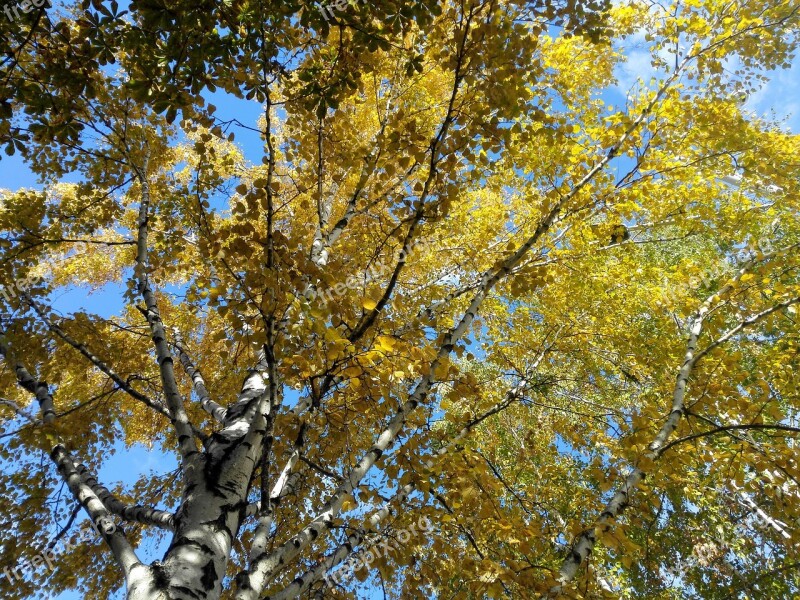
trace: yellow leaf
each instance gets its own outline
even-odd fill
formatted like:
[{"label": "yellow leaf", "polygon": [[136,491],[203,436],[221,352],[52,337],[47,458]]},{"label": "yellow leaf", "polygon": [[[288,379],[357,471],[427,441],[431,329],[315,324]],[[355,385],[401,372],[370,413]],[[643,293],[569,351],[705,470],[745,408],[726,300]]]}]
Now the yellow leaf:
[{"label": "yellow leaf", "polygon": [[385,352],[394,349],[396,342],[393,338],[385,336],[378,336],[376,339],[378,349]]},{"label": "yellow leaf", "polygon": [[356,508],[357,504],[352,495],[348,494],[344,499],[342,505],[342,511],[347,511]]}]

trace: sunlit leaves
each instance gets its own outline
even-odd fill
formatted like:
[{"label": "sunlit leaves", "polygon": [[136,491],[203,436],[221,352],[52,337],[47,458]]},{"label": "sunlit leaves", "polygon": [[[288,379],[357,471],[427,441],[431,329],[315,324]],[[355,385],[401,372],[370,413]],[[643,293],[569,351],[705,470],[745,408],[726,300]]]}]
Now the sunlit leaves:
[{"label": "sunlit leaves", "polygon": [[[275,542],[282,543],[309,519],[428,374],[434,379],[361,486],[346,498],[331,536],[321,536],[304,566],[327,554],[398,486],[413,484],[415,491],[379,530],[391,536],[424,514],[437,526],[357,575],[373,583],[379,570],[390,592],[407,597],[520,597],[547,591],[571,540],[589,525],[632,465],[650,474],[623,517],[597,533],[599,545],[573,593],[667,597],[675,582],[703,596],[742,582],[762,585],[761,561],[774,570],[795,557],[796,528],[787,537],[748,514],[744,494],[788,529],[798,522],[794,431],[767,428],[797,421],[797,313],[791,305],[711,352],[691,378],[688,411],[662,461],[643,456],[670,408],[676,370],[685,360],[686,319],[711,298],[703,346],[758,312],[798,294],[798,251],[772,252],[798,243],[798,138],[747,114],[740,100],[766,69],[784,65],[796,44],[797,19],[786,2],[743,3],[709,0],[670,7],[618,3],[601,19],[596,2],[350,3],[328,21],[315,4],[303,2],[133,2],[127,15],[112,3],[86,2],[76,14],[46,25],[9,65],[0,110],[0,137],[27,156],[46,180],[41,191],[4,191],[0,197],[0,272],[3,286],[34,273],[45,281],[26,290],[41,304],[55,303],[66,290],[101,290],[85,299],[84,310],[34,314],[20,296],[0,298],[5,335],[57,390],[63,433],[95,467],[120,442],[173,451],[176,441],[167,420],[133,400],[52,331],[54,323],[112,365],[123,381],[160,402],[163,397],[134,278],[135,246],[144,175],[150,187],[148,275],[172,344],[179,333],[213,397],[228,407],[267,347],[282,394],[269,477],[303,431],[306,442],[297,490],[276,509]],[[27,455],[4,481],[20,536],[45,536],[50,473],[40,476]],[[654,74],[612,103],[624,35],[641,34]],[[175,507],[181,492],[166,475],[137,483],[129,495]],[[206,100],[210,91],[260,103],[257,123],[238,123],[237,105]],[[193,423],[208,432],[216,427],[198,405],[188,375],[177,375]],[[3,458],[39,450],[43,440],[35,427],[15,433]],[[228,567],[232,581],[253,538],[249,521]],[[28,410],[32,405],[3,371],[3,395]],[[767,598],[788,594],[797,586],[786,573],[772,583]],[[3,558],[22,559],[31,552],[11,540]],[[116,583],[108,577],[85,592],[99,598]],[[452,331],[469,311],[478,313],[453,342]],[[61,589],[78,582],[63,569],[53,576]],[[732,276],[753,257],[760,261],[727,288]],[[683,70],[665,91],[658,87],[686,59]],[[311,400],[312,410],[291,412],[299,397]],[[78,573],[89,555],[64,562]],[[506,393],[523,380],[525,391],[506,401]],[[275,587],[298,575],[285,571]]]}]

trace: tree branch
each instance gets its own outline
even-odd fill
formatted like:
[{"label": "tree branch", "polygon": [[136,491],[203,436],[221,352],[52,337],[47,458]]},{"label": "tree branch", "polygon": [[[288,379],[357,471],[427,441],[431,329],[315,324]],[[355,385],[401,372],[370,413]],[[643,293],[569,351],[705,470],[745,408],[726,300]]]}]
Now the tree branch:
[{"label": "tree branch", "polygon": [[[134,568],[143,566],[123,532],[115,527],[109,512],[98,496],[82,479],[69,452],[61,442],[57,442],[50,453],[50,457],[75,498],[84,509],[94,524],[98,525],[101,535],[110,548],[117,562],[123,571],[130,586]],[[53,398],[46,383],[33,377],[21,362],[16,362],[15,369],[18,383],[22,388],[36,396],[42,409],[44,427],[52,426],[55,418]],[[9,361],[9,347],[0,340],[0,355]]]},{"label": "tree branch", "polygon": [[183,347],[183,341],[178,330],[173,328],[174,339],[173,346],[178,350],[179,358],[186,374],[192,381],[194,390],[198,397],[202,408],[210,415],[220,423],[224,423],[227,411],[227,409],[211,399],[206,387],[202,375],[192,362],[188,354]]},{"label": "tree branch", "polygon": [[78,342],[68,334],[56,323],[48,318],[43,308],[27,294],[23,294],[24,298],[51,331],[85,357],[96,367],[105,374],[121,389],[137,401],[141,402],[150,408],[172,420],[171,416],[163,405],[135,389],[125,380],[115,372],[101,359],[88,350],[85,344]]},{"label": "tree branch", "polygon": [[172,531],[174,530],[174,515],[169,512],[139,505],[128,505],[117,498],[92,475],[84,465],[78,464],[76,469],[83,482],[89,486],[110,512],[128,521],[149,525]]},{"label": "tree branch", "polygon": [[151,199],[149,183],[147,179],[147,169],[150,158],[146,158],[143,168],[135,170],[142,189],[138,221],[137,251],[135,273],[139,291],[145,303],[145,316],[150,327],[167,406],[174,420],[173,424],[177,434],[179,449],[185,468],[191,468],[200,456],[195,443],[194,430],[185,411],[182,398],[175,379],[172,357],[169,350],[155,295],[149,283],[148,234],[149,211]]}]

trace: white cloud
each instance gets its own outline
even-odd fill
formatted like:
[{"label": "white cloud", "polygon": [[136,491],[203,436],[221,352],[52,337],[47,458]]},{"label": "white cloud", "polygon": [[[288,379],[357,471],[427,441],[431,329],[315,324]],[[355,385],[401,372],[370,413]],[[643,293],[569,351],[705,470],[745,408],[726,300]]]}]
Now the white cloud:
[{"label": "white cloud", "polygon": [[800,57],[796,56],[790,68],[766,73],[771,79],[756,92],[750,95],[745,105],[746,109],[751,111],[760,117],[784,121],[792,133],[800,133]]},{"label": "white cloud", "polygon": [[[767,72],[769,79],[760,89],[750,95],[745,103],[745,109],[762,118],[784,122],[792,133],[800,134],[800,54],[794,58],[790,68]],[[645,39],[645,30],[640,30],[625,40],[617,49],[625,56],[625,60],[616,67],[614,73],[618,83],[613,87],[624,97],[631,93],[636,94],[639,84],[649,88],[651,78],[662,79],[663,73],[652,66],[653,57],[650,44]],[[668,64],[674,61],[674,54],[663,48],[657,56]],[[733,58],[726,61],[725,70],[734,73],[739,65],[738,59]]]},{"label": "white cloud", "polygon": [[[663,79],[664,71],[656,69],[653,65],[654,56],[652,50],[652,44],[645,39],[646,32],[643,28],[627,38],[618,49],[625,57],[625,61],[617,65],[614,71],[614,75],[617,80],[616,88],[624,97],[631,91],[635,92],[639,84],[649,88],[651,78]],[[657,58],[669,64],[674,61],[674,54],[663,47],[657,54]]]}]

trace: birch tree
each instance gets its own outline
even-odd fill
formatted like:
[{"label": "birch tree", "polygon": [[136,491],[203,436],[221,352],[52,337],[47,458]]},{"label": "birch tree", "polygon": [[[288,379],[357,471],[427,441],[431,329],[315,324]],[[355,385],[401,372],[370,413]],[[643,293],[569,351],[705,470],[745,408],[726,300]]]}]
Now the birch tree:
[{"label": "birch tree", "polygon": [[[664,597],[790,597],[796,593],[800,511],[797,463],[800,143],[785,127],[751,113],[747,102],[770,70],[788,67],[797,47],[800,6],[795,0],[692,0],[666,4],[491,0],[380,2],[132,2],[129,7],[93,0],[56,8],[36,8],[1,26],[6,52],[0,75],[0,139],[8,154],[20,154],[42,185],[0,193],[0,379],[3,596],[23,599],[76,588],[88,598],[123,597],[130,600],[352,598],[378,588],[386,598]],[[174,460],[174,471],[126,474],[125,483],[100,477],[112,456],[140,444]],[[651,57],[651,77],[626,90],[626,101],[608,102],[632,39]],[[89,522],[103,543],[75,542],[83,522]],[[240,119],[239,107],[260,106],[255,122]],[[62,309],[78,289],[80,309]]]}]

